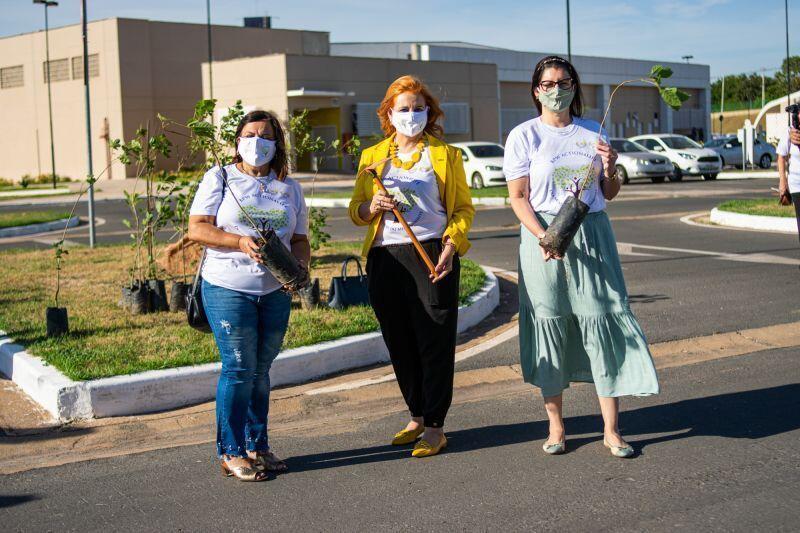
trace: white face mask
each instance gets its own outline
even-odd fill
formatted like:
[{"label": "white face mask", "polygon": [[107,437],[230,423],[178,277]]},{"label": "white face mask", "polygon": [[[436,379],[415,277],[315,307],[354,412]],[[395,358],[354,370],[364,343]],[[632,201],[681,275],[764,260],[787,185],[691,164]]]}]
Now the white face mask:
[{"label": "white face mask", "polygon": [[422,111],[405,111],[407,112],[392,111],[391,118],[392,124],[398,132],[405,136],[412,137],[423,131],[427,123],[428,117],[428,109],[427,107]]},{"label": "white face mask", "polygon": [[252,166],[259,167],[269,163],[274,157],[276,150],[276,141],[257,137],[243,137],[239,139],[238,148],[238,154],[242,157],[243,161]]}]

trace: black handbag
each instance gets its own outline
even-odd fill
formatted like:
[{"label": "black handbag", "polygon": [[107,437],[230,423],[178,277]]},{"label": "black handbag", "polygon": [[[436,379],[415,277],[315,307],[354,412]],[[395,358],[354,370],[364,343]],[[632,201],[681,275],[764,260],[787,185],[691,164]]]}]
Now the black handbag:
[{"label": "black handbag", "polygon": [[202,299],[202,281],[201,272],[206,253],[206,248],[204,248],[191,289],[186,295],[186,310],[188,323],[192,328],[205,333],[211,333],[211,328],[206,315]]},{"label": "black handbag", "polygon": [[[369,305],[369,299],[367,277],[363,272],[359,259],[354,256],[350,256],[342,262],[341,277],[333,277],[330,284],[328,302],[329,307],[335,309],[344,309],[351,306],[360,305]],[[357,276],[347,276],[347,266],[350,261],[355,261],[357,266]]]}]

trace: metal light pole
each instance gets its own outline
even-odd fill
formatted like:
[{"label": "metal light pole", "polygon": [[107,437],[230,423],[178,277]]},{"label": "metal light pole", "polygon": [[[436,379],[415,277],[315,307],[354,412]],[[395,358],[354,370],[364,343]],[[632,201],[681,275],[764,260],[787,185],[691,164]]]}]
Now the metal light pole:
[{"label": "metal light pole", "polygon": [[52,174],[53,188],[57,188],[57,180],[55,167],[54,142],[52,111],[51,82],[49,47],[49,32],[48,7],[57,6],[59,2],[47,0],[33,0],[33,4],[40,4],[44,6],[45,22],[46,54],[46,74],[47,80],[48,102],[49,123],[50,131],[51,164]]},{"label": "metal light pole", "polygon": [[[212,65],[213,61],[212,44],[211,14],[210,5],[210,0],[206,0],[207,8],[207,36],[208,52],[209,74],[209,91],[210,99],[213,99],[213,69]],[[212,120],[213,122],[213,115]]]},{"label": "metal light pole", "polygon": [[566,0],[566,5],[567,27],[567,37],[568,59],[572,63],[571,50],[571,30],[570,25],[571,27],[570,18],[570,1]]},{"label": "metal light pole", "polygon": [[785,71],[786,69],[787,101],[787,106],[791,104],[790,100],[791,90],[791,77],[790,79],[791,71],[790,65],[789,42],[789,29],[788,4],[788,0],[785,0],[785,22],[786,44],[786,64]]},{"label": "metal light pole", "polygon": [[686,63],[689,64],[690,60],[693,59],[693,55],[685,55],[681,57],[683,58],[681,59],[685,60]]},{"label": "metal light pole", "polygon": [[[86,126],[87,139],[88,169],[87,174],[90,178],[94,179],[92,157],[91,115],[90,106],[89,75],[88,60],[88,41],[86,0],[82,0],[81,7],[83,50],[83,72],[85,92]],[[88,188],[88,206],[89,228],[89,244],[92,249],[95,245],[96,232],[95,228],[94,205],[94,184],[92,181]]]}]

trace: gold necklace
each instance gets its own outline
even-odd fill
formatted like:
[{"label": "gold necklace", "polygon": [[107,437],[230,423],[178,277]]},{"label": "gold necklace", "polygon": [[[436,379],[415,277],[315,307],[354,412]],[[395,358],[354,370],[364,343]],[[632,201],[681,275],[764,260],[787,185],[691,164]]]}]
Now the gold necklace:
[{"label": "gold necklace", "polygon": [[394,141],[390,143],[389,154],[391,157],[393,167],[398,168],[402,168],[409,171],[416,163],[420,161],[423,152],[426,146],[425,140],[420,140],[417,144],[414,152],[412,155],[410,160],[403,162],[398,156],[398,146]]}]

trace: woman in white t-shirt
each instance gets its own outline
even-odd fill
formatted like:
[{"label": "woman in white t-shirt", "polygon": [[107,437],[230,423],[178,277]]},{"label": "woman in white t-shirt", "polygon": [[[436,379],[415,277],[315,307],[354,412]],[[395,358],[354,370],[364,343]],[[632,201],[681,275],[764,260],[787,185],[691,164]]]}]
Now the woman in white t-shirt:
[{"label": "woman in white t-shirt", "polygon": [[[550,424],[550,435],[542,447],[548,455],[565,452],[565,429],[562,414],[562,392],[573,382],[595,382],[604,421],[604,443],[616,457],[630,457],[635,451],[620,436],[618,426],[618,397],[626,395],[651,395],[659,391],[655,370],[645,337],[630,309],[613,231],[605,211],[606,201],[613,199],[620,190],[615,164],[617,156],[603,131],[598,144],[599,123],[582,118],[581,88],[578,73],[568,61],[554,55],[540,60],[532,74],[531,94],[540,116],[519,125],[511,131],[505,145],[504,168],[512,207],[521,224],[519,269],[520,311],[519,317],[521,366],[525,380],[541,389]],[[539,246],[539,242],[565,200],[576,193],[588,175],[581,199],[589,205],[589,212],[564,257],[552,255]]]},{"label": "woman in white t-shirt", "polygon": [[800,130],[789,128],[786,134],[780,140],[777,148],[778,160],[779,182],[779,190],[782,197],[788,193],[794,206],[798,228],[798,235],[800,235]]},{"label": "woman in white t-shirt", "polygon": [[257,231],[253,228],[243,210],[259,225],[274,230],[281,241],[305,268],[310,258],[310,248],[307,236],[307,212],[301,185],[288,176],[288,161],[284,133],[276,116],[264,111],[251,111],[240,120],[235,137],[237,152],[233,164],[213,168],[206,173],[199,186],[190,211],[189,238],[207,246],[201,273],[203,304],[221,356],[222,368],[218,383],[216,404],[217,424],[217,450],[224,474],[246,481],[261,481],[267,479],[267,471],[285,471],[287,465],[270,450],[267,437],[267,420],[270,390],[269,369],[280,349],[288,323],[291,299],[290,292],[298,287],[283,287],[263,264],[258,253]]}]

